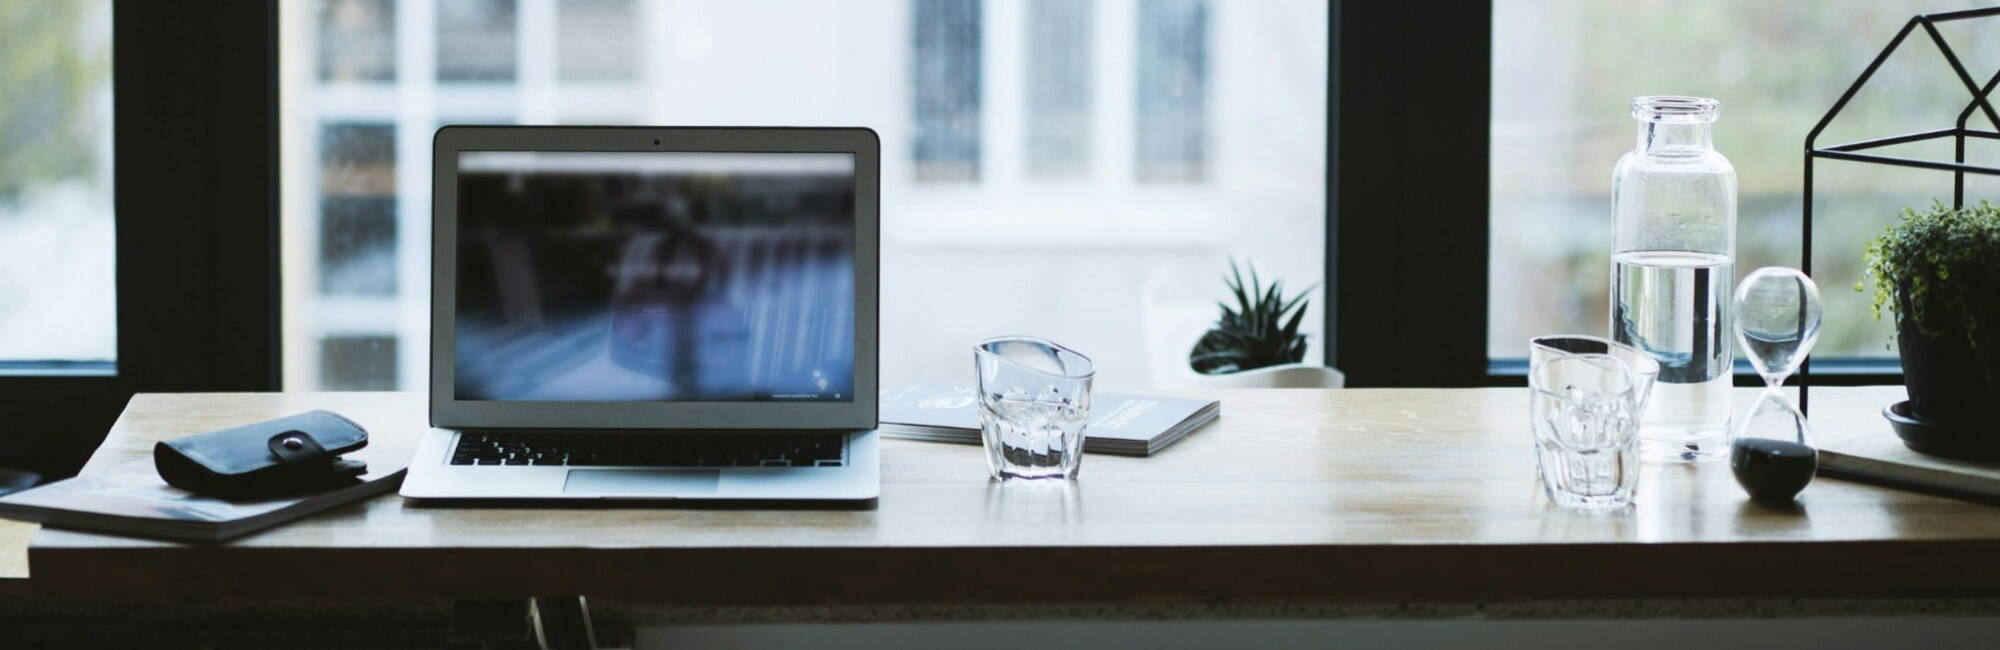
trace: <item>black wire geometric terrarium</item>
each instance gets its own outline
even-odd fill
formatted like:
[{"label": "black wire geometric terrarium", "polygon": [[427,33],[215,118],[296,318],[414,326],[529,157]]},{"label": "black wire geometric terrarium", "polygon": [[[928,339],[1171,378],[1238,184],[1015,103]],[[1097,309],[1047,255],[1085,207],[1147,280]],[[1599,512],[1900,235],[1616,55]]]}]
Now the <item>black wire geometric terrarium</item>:
[{"label": "black wire geometric terrarium", "polygon": [[[1954,176],[1952,208],[1963,209],[1965,200],[1965,174],[2000,176],[2000,168],[1965,163],[1967,138],[2000,140],[2000,115],[1988,98],[2000,80],[2000,71],[1981,85],[1970,75],[1955,51],[1935,26],[1940,23],[2000,16],[2000,7],[1991,8],[1920,15],[1912,17],[1811,130],[1805,140],[1802,232],[1804,272],[1811,273],[1815,160],[1830,159],[1889,166],[1950,171]],[[1818,137],[1907,38],[1918,29],[1922,30],[1936,46],[1970,97],[1952,127],[1821,147],[1817,145]],[[1950,162],[1868,153],[1872,149],[1949,138],[1955,141],[1955,157]],[[1810,359],[1798,372],[1801,410],[1807,407],[1806,395],[1810,381]],[[1969,128],[1970,119],[1976,111],[1985,117],[1992,130]]]}]

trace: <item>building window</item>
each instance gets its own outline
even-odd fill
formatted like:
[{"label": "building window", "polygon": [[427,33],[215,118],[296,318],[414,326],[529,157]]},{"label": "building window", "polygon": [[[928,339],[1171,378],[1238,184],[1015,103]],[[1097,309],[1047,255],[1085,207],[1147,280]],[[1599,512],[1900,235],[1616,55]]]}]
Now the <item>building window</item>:
[{"label": "building window", "polygon": [[634,0],[561,0],[557,5],[557,78],[564,82],[587,82],[632,81],[638,77],[639,67],[637,35],[640,24]]},{"label": "building window", "polygon": [[318,36],[318,77],[324,81],[392,81],[395,77],[395,17],[393,0],[320,0],[316,6],[316,24]]},{"label": "building window", "polygon": [[1208,143],[1208,6],[1204,0],[1141,0],[1138,14],[1137,137],[1136,160],[1137,178],[1143,182],[1196,182],[1205,178]]},{"label": "building window", "polygon": [[319,262],[319,290],[326,294],[394,294],[397,287],[393,258],[397,235],[394,128],[391,124],[369,123],[334,123],[324,127],[320,148],[322,157],[320,185],[322,189]]},{"label": "building window", "polygon": [[1092,4],[1086,0],[1034,0],[1028,5],[1027,86],[1027,176],[1038,179],[1063,179],[1086,175],[1089,171],[1091,149],[1093,41]]},{"label": "building window", "polygon": [[917,0],[914,5],[913,110],[915,131],[913,148],[914,178],[920,181],[974,181],[980,177],[981,81],[981,2],[977,0]]},{"label": "building window", "polygon": [[321,340],[319,355],[322,360],[319,385],[339,390],[395,390],[399,385],[397,378],[397,339],[389,336],[335,336]]},{"label": "building window", "polygon": [[516,3],[512,0],[438,0],[437,79],[446,82],[512,82],[516,76]]}]

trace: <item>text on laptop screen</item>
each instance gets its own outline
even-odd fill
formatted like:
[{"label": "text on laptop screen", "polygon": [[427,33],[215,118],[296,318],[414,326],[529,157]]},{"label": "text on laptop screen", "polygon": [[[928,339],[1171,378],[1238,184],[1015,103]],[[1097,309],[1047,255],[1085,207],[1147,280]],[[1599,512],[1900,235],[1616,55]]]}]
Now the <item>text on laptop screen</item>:
[{"label": "text on laptop screen", "polygon": [[459,153],[455,335],[455,393],[459,400],[550,401],[852,401],[854,388],[855,218],[855,157],[846,153],[622,152],[539,152],[477,151]]}]

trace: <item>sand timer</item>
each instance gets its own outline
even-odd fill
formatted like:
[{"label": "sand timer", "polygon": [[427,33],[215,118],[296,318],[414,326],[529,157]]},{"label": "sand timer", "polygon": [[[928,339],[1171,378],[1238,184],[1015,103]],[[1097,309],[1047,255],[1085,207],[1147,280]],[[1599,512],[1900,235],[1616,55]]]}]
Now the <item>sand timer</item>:
[{"label": "sand timer", "polygon": [[1798,269],[1764,266],[1746,276],[1735,293],[1735,330],[1742,349],[1767,386],[1744,417],[1738,418],[1731,449],[1731,467],[1738,481],[1754,500],[1781,503],[1790,500],[1810,482],[1817,470],[1817,452],[1812,446],[1807,419],[1783,388],[1784,381],[1795,372],[1814,346],[1821,322],[1821,304],[1816,284]]}]

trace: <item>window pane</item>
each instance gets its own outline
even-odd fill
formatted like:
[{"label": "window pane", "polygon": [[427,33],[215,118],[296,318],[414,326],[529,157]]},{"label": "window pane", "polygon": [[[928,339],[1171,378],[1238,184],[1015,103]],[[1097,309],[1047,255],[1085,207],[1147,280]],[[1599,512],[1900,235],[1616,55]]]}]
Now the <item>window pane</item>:
[{"label": "window pane", "polygon": [[981,27],[981,2],[977,0],[916,0],[913,20],[915,36],[912,58],[915,66],[913,96],[916,133],[912,154],[917,181],[970,181],[978,179],[980,151]]},{"label": "window pane", "polygon": [[562,0],[557,5],[557,21],[558,79],[567,82],[603,81],[633,81],[637,76],[640,62],[633,56],[640,51],[636,40],[640,17],[634,0]]},{"label": "window pane", "polygon": [[1207,6],[1204,0],[1142,0],[1139,9],[1138,141],[1137,160],[1140,181],[1195,181],[1203,178],[1207,132]]},{"label": "window pane", "polygon": [[320,142],[321,162],[319,169],[321,213],[319,220],[319,290],[325,294],[361,294],[394,295],[397,285],[393,259],[396,240],[396,197],[394,125],[384,123],[331,123],[324,126]]},{"label": "window pane", "polygon": [[[1740,184],[1736,278],[1765,265],[1799,266],[1803,144],[1807,132],[1913,14],[1973,7],[1980,3],[1903,0],[1872,2],[1740,2],[1732,0],[1649,0],[1609,3],[1586,0],[1498,0],[1494,7],[1489,355],[1495,358],[1524,358],[1528,337],[1553,333],[1606,333],[1611,235],[1610,170],[1620,155],[1634,147],[1637,124],[1628,114],[1628,101],[1639,95],[1680,94],[1718,98],[1723,106],[1715,130],[1716,147],[1737,169]],[[1813,272],[1825,302],[1825,323],[1815,352],[1818,357],[1891,357],[1891,326],[1870,317],[1867,294],[1857,292],[1864,243],[1897,217],[1900,208],[1951,200],[1951,174],[1824,161],[1817,163]],[[1949,127],[1970,97],[1920,29],[1821,137],[1819,146]],[[1994,23],[1971,21],[1939,25],[1975,77],[1985,81],[2000,64],[2000,39],[1984,38]],[[1905,148],[1891,154],[1950,160],[1950,144]],[[1969,177],[1967,200],[1992,197],[2000,182]],[[1970,160],[2000,152],[1976,141]]]},{"label": "window pane", "polygon": [[392,0],[323,0],[316,3],[317,14],[315,22],[319,51],[316,60],[319,79],[329,81],[387,81],[395,79],[395,24]]},{"label": "window pane", "polygon": [[[1099,385],[1116,390],[1184,380],[1188,349],[1214,317],[1232,255],[1296,290],[1318,284],[1324,271],[1327,9],[1321,2],[1104,0],[822,2],[818,0],[514,0],[510,2],[287,0],[281,12],[286,388],[294,389],[424,388],[427,375],[431,135],[440,124],[850,125],[872,127],[882,138],[882,376],[885,384],[966,377],[970,345],[989,335],[1018,332],[1048,335],[1099,360]],[[1315,288],[1303,329],[1313,334],[1308,359],[1320,356],[1322,293]],[[472,84],[453,77],[476,62],[495,62]],[[517,61],[506,79],[498,61]]]},{"label": "window pane", "polygon": [[1038,178],[1060,179],[1083,175],[1088,171],[1092,94],[1092,5],[1085,0],[1035,0],[1029,5],[1028,84],[1028,175]]},{"label": "window pane", "polygon": [[390,336],[329,336],[321,340],[319,357],[322,361],[319,385],[346,390],[391,390],[397,387],[396,349],[397,339]]},{"label": "window pane", "polygon": [[111,24],[109,0],[12,0],[0,4],[0,364],[27,362],[112,362],[117,358],[112,160]]},{"label": "window pane", "polygon": [[514,0],[440,0],[438,7],[438,77],[441,82],[479,82],[512,81],[515,77],[515,48],[516,6]]}]

